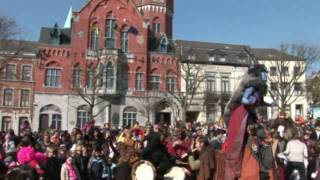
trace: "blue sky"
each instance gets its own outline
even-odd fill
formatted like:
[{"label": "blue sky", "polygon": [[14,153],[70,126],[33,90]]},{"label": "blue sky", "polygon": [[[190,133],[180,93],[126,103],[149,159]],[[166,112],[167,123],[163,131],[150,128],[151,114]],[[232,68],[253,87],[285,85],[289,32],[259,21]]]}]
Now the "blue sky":
[{"label": "blue sky", "polygon": [[[254,47],[261,47],[276,48],[282,43],[306,43],[314,45],[320,45],[320,0],[175,0],[174,29],[174,38],[179,39],[194,40],[225,43],[244,44]],[[56,21],[62,26],[70,5],[77,11],[84,5],[87,0],[0,0],[0,14],[11,16],[15,19],[24,33],[24,37],[30,40],[38,40],[40,28],[44,26],[52,27]]]}]

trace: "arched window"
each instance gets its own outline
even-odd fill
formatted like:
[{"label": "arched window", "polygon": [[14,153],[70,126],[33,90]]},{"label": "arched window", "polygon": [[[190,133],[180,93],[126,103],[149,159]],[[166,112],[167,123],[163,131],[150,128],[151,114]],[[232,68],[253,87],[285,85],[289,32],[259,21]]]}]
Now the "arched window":
[{"label": "arched window", "polygon": [[80,88],[81,84],[81,69],[79,65],[80,64],[76,64],[73,68],[73,87],[76,88]]},{"label": "arched window", "polygon": [[107,83],[106,87],[110,89],[113,89],[114,85],[114,79],[115,81],[114,74],[114,68],[111,62],[108,62],[106,69],[106,76],[107,82],[105,83]]},{"label": "arched window", "polygon": [[90,41],[91,50],[98,50],[99,46],[99,31],[97,27],[93,27],[95,28],[92,28],[91,32]]},{"label": "arched window", "polygon": [[135,87],[136,91],[142,91],[143,89],[143,74],[140,68],[139,69],[138,68],[136,72],[136,76],[135,80],[136,79],[135,83]]},{"label": "arched window", "polygon": [[53,129],[55,129],[60,130],[62,126],[62,120],[61,111],[59,107],[55,105],[52,104],[45,106],[40,109],[40,132],[42,132],[48,129],[49,127],[50,121],[51,123],[50,127]]},{"label": "arched window", "polygon": [[13,89],[9,88],[5,88],[4,91],[3,102],[3,106],[12,106],[13,104]]},{"label": "arched window", "polygon": [[77,128],[81,128],[91,119],[92,115],[90,112],[90,110],[89,106],[85,105],[84,105],[77,107],[77,119],[76,126]]},{"label": "arched window", "polygon": [[112,17],[108,17],[110,18],[106,19],[105,28],[105,47],[108,48],[115,48],[115,36],[116,22],[114,18]]},{"label": "arched window", "polygon": [[124,109],[123,114],[123,124],[124,128],[126,126],[132,127],[133,123],[136,122],[137,118],[137,109],[133,107],[128,107]]}]

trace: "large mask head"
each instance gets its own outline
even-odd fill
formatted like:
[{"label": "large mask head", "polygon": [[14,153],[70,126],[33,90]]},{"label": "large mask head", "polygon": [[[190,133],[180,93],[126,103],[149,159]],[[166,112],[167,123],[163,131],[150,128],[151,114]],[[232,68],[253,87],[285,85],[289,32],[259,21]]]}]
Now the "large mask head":
[{"label": "large mask head", "polygon": [[263,82],[267,82],[268,76],[268,72],[266,66],[262,64],[253,64],[255,65],[251,65],[249,68],[248,73],[253,75],[257,77],[260,77],[260,80]]}]

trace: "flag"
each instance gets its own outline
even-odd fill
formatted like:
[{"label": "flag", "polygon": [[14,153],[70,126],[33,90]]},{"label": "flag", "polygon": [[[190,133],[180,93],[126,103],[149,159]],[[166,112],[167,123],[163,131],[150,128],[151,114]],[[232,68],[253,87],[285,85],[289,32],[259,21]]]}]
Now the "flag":
[{"label": "flag", "polygon": [[137,29],[134,27],[132,26],[128,29],[128,33],[131,33],[135,35],[138,35],[139,33]]}]

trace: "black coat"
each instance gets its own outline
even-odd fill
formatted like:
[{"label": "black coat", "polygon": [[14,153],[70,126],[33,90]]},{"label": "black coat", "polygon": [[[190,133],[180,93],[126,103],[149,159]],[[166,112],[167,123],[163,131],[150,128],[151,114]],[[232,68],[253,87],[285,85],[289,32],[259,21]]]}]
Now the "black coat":
[{"label": "black coat", "polygon": [[51,157],[53,158],[48,158],[46,162],[45,169],[45,174],[44,179],[47,180],[59,180],[60,178],[60,172],[61,166],[59,160],[55,157]]},{"label": "black coat", "polygon": [[166,171],[170,169],[173,165],[174,161],[174,158],[170,156],[165,146],[161,141],[160,135],[158,133],[152,132],[146,137],[147,141],[147,145],[145,149],[143,149],[142,154],[143,159],[150,161],[156,168],[160,174],[162,174]]},{"label": "black coat", "polygon": [[314,141],[319,141],[320,139],[320,135],[318,138],[316,131],[313,131],[310,136],[310,139]]}]

